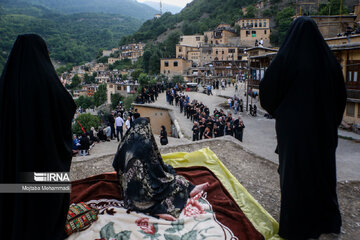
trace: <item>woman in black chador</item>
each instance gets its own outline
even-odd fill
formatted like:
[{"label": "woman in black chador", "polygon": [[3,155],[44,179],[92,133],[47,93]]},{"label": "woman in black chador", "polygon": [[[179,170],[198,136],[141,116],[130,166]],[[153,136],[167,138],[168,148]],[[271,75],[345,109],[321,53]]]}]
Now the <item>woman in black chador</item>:
[{"label": "woman in black chador", "polygon": [[319,31],[314,21],[306,17],[300,17],[293,22],[277,55],[267,70],[263,79],[260,84],[260,96],[261,104],[270,114],[276,118],[276,129],[278,145],[281,198],[280,226],[279,235],[284,238],[297,239],[316,238],[323,233],[340,233],[341,219],[336,190],[336,165],[335,154],[338,140],[337,129],[342,119],[346,101],[346,91],[341,68]]},{"label": "woman in black chador", "polygon": [[139,118],[135,120],[134,125],[126,133],[118,148],[113,164],[114,168],[118,174],[125,206],[128,210],[142,212],[168,220],[175,220],[180,214],[186,203],[189,196],[193,196],[205,189],[209,185],[206,183],[195,186],[181,176],[177,175],[172,167],[164,163],[161,156],[152,133],[150,125],[148,120],[144,118]]},{"label": "woman in black chador", "polygon": [[[21,183],[24,172],[69,172],[72,155],[72,142],[71,123],[76,107],[72,98],[61,83],[51,62],[46,44],[42,38],[36,35],[22,35],[17,38],[0,79],[0,183]],[[63,239],[65,221],[69,203],[69,194],[61,193],[27,193],[7,194],[1,193],[0,198],[0,239]]]}]

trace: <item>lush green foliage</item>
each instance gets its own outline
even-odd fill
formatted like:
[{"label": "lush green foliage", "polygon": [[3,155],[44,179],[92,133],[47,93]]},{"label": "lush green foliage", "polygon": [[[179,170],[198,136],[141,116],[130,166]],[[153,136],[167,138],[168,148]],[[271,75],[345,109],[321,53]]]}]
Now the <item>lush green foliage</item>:
[{"label": "lush green foliage", "polygon": [[150,77],[145,73],[141,73],[139,76],[138,80],[140,85],[145,86],[143,85],[148,85],[150,81]]},{"label": "lush green foliage", "polygon": [[72,79],[72,84],[71,82],[70,88],[72,89],[76,88],[80,85],[81,81],[80,77],[76,74]]},{"label": "lush green foliage", "polygon": [[161,34],[170,29],[174,29],[176,24],[182,24],[181,30],[183,34],[189,34],[202,33],[217,26],[219,23],[227,23],[232,24],[243,15],[241,8],[254,2],[250,0],[196,0],[188,4],[180,13],[173,15],[168,12],[164,14],[158,19],[152,19],[145,22],[135,34],[123,38],[121,43],[129,43],[135,41],[137,42],[149,40],[155,40]]},{"label": "lush green foliage", "polygon": [[124,103],[125,109],[130,109],[132,105],[132,104],[135,100],[137,98],[137,94],[133,94],[129,95],[126,99],[125,97]]},{"label": "lush green foliage", "polygon": [[251,5],[246,8],[247,13],[246,13],[245,17],[250,18],[254,18],[256,14],[257,9],[256,9],[254,5]]},{"label": "lush green foliage", "polygon": [[77,107],[81,107],[83,109],[94,108],[95,106],[94,101],[94,97],[82,96],[78,97],[80,98],[74,100]]},{"label": "lush green foliage", "polygon": [[177,75],[173,76],[171,81],[174,83],[178,84],[179,83],[183,83],[184,81],[184,77],[180,75]]},{"label": "lush green foliage", "polygon": [[286,35],[287,31],[291,25],[292,19],[291,17],[294,16],[295,12],[294,8],[290,7],[287,7],[277,13],[275,20],[278,29],[274,29],[271,34],[271,42],[276,45],[277,45],[281,44]]},{"label": "lush green foliage", "polygon": [[96,107],[97,107],[103,104],[107,101],[107,89],[106,84],[103,84],[99,86],[97,91],[95,92],[93,98],[94,96],[94,102]]},{"label": "lush green foliage", "polygon": [[109,64],[109,69],[111,70],[115,69],[120,70],[126,69],[130,69],[134,66],[133,65],[130,59],[122,59],[124,60],[116,61],[114,64],[110,65]]},{"label": "lush green foliage", "polygon": [[[319,15],[339,15],[340,13],[340,9],[341,3],[340,5],[340,0],[329,0],[328,3],[324,4],[321,5],[319,11]],[[341,14],[345,14],[348,13],[348,10],[345,5],[344,1],[342,1],[343,3],[341,11]]]},{"label": "lush green foliage", "polygon": [[92,76],[89,76],[86,72],[84,75],[84,83],[87,84],[91,84],[96,82],[95,78],[97,75],[97,73],[95,72],[93,72]]},{"label": "lush green foliage", "polygon": [[144,72],[143,71],[142,69],[135,69],[131,74],[132,79],[134,80],[138,80],[140,75]]},{"label": "lush green foliage", "polygon": [[90,131],[91,127],[94,127],[96,129],[99,127],[100,123],[100,118],[97,116],[92,115],[89,113],[83,113],[85,114],[80,114],[75,120],[75,122],[72,127],[73,133],[79,135],[81,135],[83,132],[78,122],[79,121],[81,125],[86,132],[89,131]]},{"label": "lush green foliage", "polygon": [[[44,38],[48,46],[51,58],[64,63],[80,64],[80,63],[91,60],[95,58],[100,48],[105,48],[107,49],[118,46],[118,42],[121,37],[134,32],[141,24],[140,20],[113,14],[82,13],[67,15],[57,14],[45,8],[25,3],[21,3],[17,1],[1,2],[0,18],[0,71],[2,71],[5,62],[14,42],[19,34],[34,33],[39,35]],[[64,67],[62,70],[68,69],[68,67]]]},{"label": "lush green foliage", "polygon": [[111,97],[111,105],[112,109],[115,109],[119,103],[123,98],[123,96],[122,96],[118,93],[114,93],[116,94],[112,94]]},{"label": "lush green foliage", "polygon": [[26,0],[34,4],[35,4],[44,6],[48,8],[62,12],[67,14],[85,12],[100,13],[121,14],[121,15],[134,17],[140,19],[149,19],[154,17],[157,12],[155,9],[151,8],[144,4],[139,3],[133,0],[82,0]]}]

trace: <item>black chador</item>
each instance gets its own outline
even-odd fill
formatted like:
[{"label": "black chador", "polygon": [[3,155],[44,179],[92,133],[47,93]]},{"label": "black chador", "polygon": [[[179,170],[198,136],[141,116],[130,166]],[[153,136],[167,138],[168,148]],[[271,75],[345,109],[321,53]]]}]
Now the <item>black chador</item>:
[{"label": "black chador", "polygon": [[[61,83],[51,62],[46,44],[42,38],[36,35],[22,35],[17,38],[10,54],[0,80],[0,184],[21,183],[22,174],[26,172],[69,172],[72,155],[72,140],[71,123],[76,107],[71,96]],[[69,193],[9,193],[0,195],[0,239],[63,239],[65,220],[69,205]]]},{"label": "black chador", "polygon": [[262,107],[276,119],[276,132],[278,145],[281,200],[280,223],[279,236],[288,239],[298,239],[317,238],[324,233],[340,233],[341,220],[336,189],[336,164],[335,155],[338,139],[337,129],[342,119],[346,101],[346,93],[342,69],[326,43],[313,20],[307,17],[300,17],[293,22],[277,55],[267,70],[263,79],[260,84],[260,98]]}]

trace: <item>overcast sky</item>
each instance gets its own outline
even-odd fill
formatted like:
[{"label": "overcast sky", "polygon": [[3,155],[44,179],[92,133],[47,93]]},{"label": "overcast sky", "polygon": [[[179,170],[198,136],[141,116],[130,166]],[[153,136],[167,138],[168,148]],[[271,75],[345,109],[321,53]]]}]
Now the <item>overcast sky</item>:
[{"label": "overcast sky", "polygon": [[[193,0],[162,0],[162,3],[165,3],[178,6],[183,7],[185,7],[187,3],[191,2]],[[148,0],[146,1],[160,2],[160,0]],[[147,0],[145,0],[138,0],[138,2],[143,2]]]}]

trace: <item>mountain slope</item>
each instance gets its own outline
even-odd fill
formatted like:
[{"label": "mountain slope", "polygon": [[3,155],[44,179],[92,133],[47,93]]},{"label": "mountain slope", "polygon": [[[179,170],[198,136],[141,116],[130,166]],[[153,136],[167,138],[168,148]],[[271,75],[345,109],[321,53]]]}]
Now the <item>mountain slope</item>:
[{"label": "mountain slope", "polygon": [[[179,13],[182,9],[181,7],[164,3],[162,3],[162,11],[163,13],[167,12],[171,12],[173,14]],[[143,3],[159,11],[160,7],[160,6],[159,2],[149,1],[144,1]]]},{"label": "mountain slope", "polygon": [[133,17],[144,20],[153,18],[157,11],[145,4],[139,3],[133,0],[28,0],[28,2],[33,4],[40,5],[59,12],[68,14],[73,13],[82,13],[87,12],[96,13],[100,13],[121,14],[121,15]]},{"label": "mountain slope", "polygon": [[81,13],[65,15],[55,13],[48,9],[27,3],[12,2],[11,4],[0,4],[0,73],[14,42],[18,34],[33,33],[38,34],[44,38],[48,45],[51,58],[64,63],[71,63],[76,64],[86,61],[90,61],[96,58],[99,49],[117,47],[121,37],[132,33],[141,25],[140,20],[115,14]]}]

